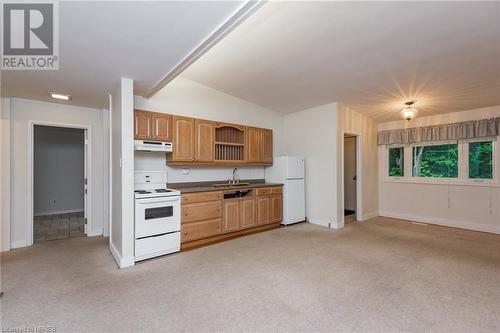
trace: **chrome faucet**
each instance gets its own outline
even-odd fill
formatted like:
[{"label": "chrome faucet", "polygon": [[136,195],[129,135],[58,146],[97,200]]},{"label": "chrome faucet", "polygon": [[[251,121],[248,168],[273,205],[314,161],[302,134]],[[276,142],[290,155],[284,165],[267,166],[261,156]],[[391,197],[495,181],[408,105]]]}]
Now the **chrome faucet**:
[{"label": "chrome faucet", "polygon": [[233,171],[232,184],[236,184],[240,182],[240,181],[238,173],[238,169],[236,168],[234,168]]}]

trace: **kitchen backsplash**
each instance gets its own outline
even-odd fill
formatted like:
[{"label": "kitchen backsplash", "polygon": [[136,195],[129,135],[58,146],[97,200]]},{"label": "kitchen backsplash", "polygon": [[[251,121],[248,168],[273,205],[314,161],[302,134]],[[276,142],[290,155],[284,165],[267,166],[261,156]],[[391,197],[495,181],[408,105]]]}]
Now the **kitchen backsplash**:
[{"label": "kitchen backsplash", "polygon": [[[151,152],[135,151],[135,161],[134,163],[136,171],[167,171],[168,183],[185,182],[214,181],[225,181],[232,177],[232,172],[235,167],[207,166],[188,166],[184,167],[180,166],[173,167],[165,165],[165,153],[161,152]],[[265,179],[264,167],[259,166],[255,167],[251,166],[238,166],[238,174],[241,179]]]}]

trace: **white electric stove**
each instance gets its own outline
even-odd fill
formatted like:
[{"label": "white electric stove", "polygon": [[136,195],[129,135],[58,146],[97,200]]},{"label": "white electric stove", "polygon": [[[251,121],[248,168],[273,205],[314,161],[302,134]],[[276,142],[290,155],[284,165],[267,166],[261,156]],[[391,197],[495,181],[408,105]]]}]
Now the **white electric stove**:
[{"label": "white electric stove", "polygon": [[153,171],[149,172],[137,171],[134,176],[135,204],[135,261],[143,260],[179,251],[180,249],[180,192],[166,188],[167,176],[165,172],[161,172]]}]

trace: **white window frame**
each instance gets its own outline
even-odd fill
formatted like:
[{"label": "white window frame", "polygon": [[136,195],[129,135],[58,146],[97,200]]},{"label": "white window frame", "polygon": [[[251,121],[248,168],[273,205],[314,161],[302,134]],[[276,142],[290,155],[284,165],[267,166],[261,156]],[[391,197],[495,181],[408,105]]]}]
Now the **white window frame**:
[{"label": "white window frame", "polygon": [[[498,137],[487,137],[483,138],[479,138],[463,140],[449,140],[402,145],[393,145],[385,146],[382,150],[382,163],[383,176],[382,178],[384,182],[397,182],[404,183],[448,185],[479,186],[500,187],[499,177],[500,173],[500,155],[498,147]],[[439,145],[444,145],[447,144],[458,144],[458,178],[420,177],[413,177],[413,147]],[[474,142],[486,142],[489,141],[493,142],[493,179],[485,179],[469,178],[469,143]],[[389,176],[389,148],[399,148],[404,146],[404,177]]]}]

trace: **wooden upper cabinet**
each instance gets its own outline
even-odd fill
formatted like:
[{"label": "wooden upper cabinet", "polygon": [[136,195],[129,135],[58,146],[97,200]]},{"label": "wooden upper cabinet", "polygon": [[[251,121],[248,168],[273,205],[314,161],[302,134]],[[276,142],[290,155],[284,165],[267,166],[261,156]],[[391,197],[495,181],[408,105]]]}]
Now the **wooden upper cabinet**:
[{"label": "wooden upper cabinet", "polygon": [[225,200],[224,203],[223,221],[222,232],[230,232],[235,231],[240,229],[240,199],[235,199],[233,200]]},{"label": "wooden upper cabinet", "polygon": [[167,160],[173,163],[185,164],[208,163],[230,165],[250,164],[255,165],[269,165],[273,163],[273,133],[272,129],[266,129],[199,119],[135,109],[134,114],[134,140],[150,140],[168,142],[172,142],[173,150],[172,154],[167,154]]},{"label": "wooden upper cabinet", "polygon": [[247,159],[246,157],[247,162],[253,163],[257,163],[261,161],[261,131],[259,128],[247,127],[246,143],[247,155],[246,153]]},{"label": "wooden upper cabinet", "polygon": [[156,113],[152,113],[152,134],[153,140],[162,141],[172,141],[172,116],[168,114]]},{"label": "wooden upper cabinet", "polygon": [[178,116],[172,116],[173,129],[172,134],[173,142],[173,146],[172,161],[194,161],[195,157],[195,122],[193,118],[184,117]]},{"label": "wooden upper cabinet", "polygon": [[152,113],[150,112],[138,110],[134,110],[134,138],[137,140],[152,140],[153,136],[151,123],[152,117]]},{"label": "wooden upper cabinet", "polygon": [[195,161],[202,162],[214,162],[215,135],[214,124],[213,122],[199,119],[195,119]]},{"label": "wooden upper cabinet", "polygon": [[260,152],[261,150],[261,160],[263,163],[267,163],[272,164],[273,162],[273,131],[269,129],[261,129],[261,141],[260,143],[261,147]]}]

